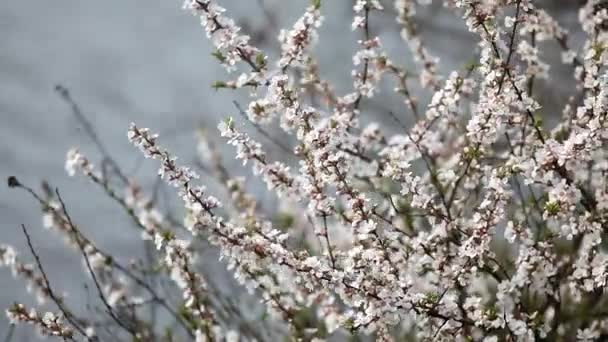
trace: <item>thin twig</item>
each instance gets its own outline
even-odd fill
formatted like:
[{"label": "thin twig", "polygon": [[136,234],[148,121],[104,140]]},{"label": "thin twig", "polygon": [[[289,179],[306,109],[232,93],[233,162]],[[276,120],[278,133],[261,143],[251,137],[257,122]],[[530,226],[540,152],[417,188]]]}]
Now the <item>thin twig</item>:
[{"label": "thin twig", "polygon": [[[123,322],[116,314],[113,309],[108,302],[103,291],[95,273],[91,265],[83,244],[81,239],[77,239],[78,244],[81,252],[85,261],[86,266],[92,278],[98,292],[99,297],[106,308],[107,312],[114,321],[122,328],[129,333],[135,338],[137,334],[134,330]],[[60,203],[61,209],[70,227],[73,231],[77,231],[77,229],[73,223],[70,215],[68,214],[66,206],[60,194],[58,189],[56,187],[55,192]]]},{"label": "thin twig", "polygon": [[41,274],[44,281],[45,290],[46,290],[49,296],[57,306],[71,325],[84,337],[89,341],[95,341],[91,338],[86,334],[84,329],[80,326],[75,317],[65,306],[62,299],[56,295],[52,289],[49,279],[45,271],[40,258],[33,245],[31,239],[31,237],[25,225],[21,224],[22,230],[26,238],[27,245],[35,260],[37,266]]},{"label": "thin twig", "polygon": [[324,236],[327,244],[328,252],[332,266],[332,268],[336,269],[336,264],[334,254],[333,256],[332,244],[331,246],[329,235],[327,221],[327,215],[325,214],[321,217],[323,218],[324,230]]},{"label": "thin twig", "polygon": [[[143,288],[162,306],[176,319],[185,330],[191,338],[195,338],[191,328],[176,311],[176,310],[171,307],[168,302],[161,297],[148,283],[138,277],[125,266],[116,261],[116,259],[109,257],[109,254],[101,250],[82,234],[79,230],[72,231],[81,243],[91,244],[97,252],[111,261],[111,266],[115,268],[124,274],[138,285]],[[8,179],[9,188],[20,188],[26,191],[37,200],[44,210],[52,210],[63,222],[67,223],[66,219],[60,216],[56,208],[50,206],[50,204],[39,196],[33,189],[28,186],[23,184],[15,177],[11,175]],[[118,201],[125,210],[129,209],[124,201]],[[136,223],[141,224],[135,215],[130,217],[134,218]],[[116,198],[112,197],[114,199],[122,199],[119,197]]]},{"label": "thin twig", "polygon": [[11,324],[8,329],[7,333],[3,341],[4,342],[9,342],[11,341],[14,334],[15,329],[15,325],[13,324]]},{"label": "thin twig", "polygon": [[[568,185],[573,184],[581,193],[582,197],[581,204],[590,212],[595,214],[597,202],[593,194],[579,184],[576,184],[563,165],[559,165],[555,160],[553,167],[559,176],[566,180]],[[517,85],[508,65],[504,65],[504,71],[511,86],[515,92],[517,98],[521,103],[525,103],[522,92]],[[526,108],[525,110],[529,118],[537,136],[542,145],[546,145],[546,140],[533,114],[530,109]],[[484,22],[480,20],[480,25],[488,36],[488,38],[494,52],[496,58],[500,59],[501,57],[500,52],[497,45]],[[474,11],[478,11],[473,2],[471,6]],[[513,42],[511,42],[509,47],[513,48]],[[521,0],[518,0],[517,5],[520,5]],[[516,16],[516,24],[519,19]],[[510,37],[513,41],[514,36]],[[509,50],[509,54],[513,53]]]},{"label": "thin twig", "polygon": [[[370,9],[369,5],[365,4],[364,23],[364,31],[365,41],[369,41],[370,39],[369,19]],[[365,59],[364,64],[362,79],[362,84],[366,85],[369,71],[369,59]],[[359,109],[360,105],[363,95],[359,94],[354,103],[354,109],[357,110]]]},{"label": "thin twig", "polygon": [[501,93],[506,74],[506,70],[508,70],[511,58],[515,49],[514,48],[515,37],[517,33],[517,28],[520,20],[519,16],[521,1],[517,1],[516,7],[515,20],[512,30],[509,44],[509,48],[507,58],[504,66],[505,72],[501,76],[497,90],[497,94]]},{"label": "thin twig", "polygon": [[86,117],[78,104],[74,101],[66,87],[62,85],[56,85],[55,89],[62,99],[71,107],[72,113],[77,120],[82,126],[87,135],[88,135],[95,145],[105,161],[111,166],[116,174],[125,184],[129,184],[128,178],[126,177],[117,163],[111,156],[103,144],[90,121]]},{"label": "thin twig", "polygon": [[239,103],[235,100],[231,101],[237,109],[240,115],[252,125],[256,129],[258,133],[262,135],[270,141],[275,144],[285,152],[290,155],[294,155],[292,149],[273,137],[268,133],[259,125],[254,122],[250,120],[246,113]]}]

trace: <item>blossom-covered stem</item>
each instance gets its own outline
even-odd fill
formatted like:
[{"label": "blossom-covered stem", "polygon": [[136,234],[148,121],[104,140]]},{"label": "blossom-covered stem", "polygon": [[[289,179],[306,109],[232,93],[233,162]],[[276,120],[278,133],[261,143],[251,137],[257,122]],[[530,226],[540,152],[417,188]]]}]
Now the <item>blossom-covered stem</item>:
[{"label": "blossom-covered stem", "polygon": [[[521,130],[521,135],[520,150],[520,156],[523,152],[523,148],[526,142],[526,131],[528,124],[529,116],[527,115],[524,119]],[[532,75],[528,81],[527,95],[531,98],[533,95],[533,91],[535,79],[535,75]],[[534,49],[536,46],[536,32],[532,30],[531,34],[531,44]]]},{"label": "blossom-covered stem", "polygon": [[[365,41],[369,41],[371,39],[369,25],[370,5],[365,0],[364,11],[364,28],[363,26]],[[363,87],[367,83],[369,64],[369,57],[364,60],[363,72],[361,80]],[[363,95],[364,94],[359,93],[354,103],[354,109],[356,110],[359,108]]]},{"label": "blossom-covered stem", "polygon": [[[177,166],[173,158],[168,155],[168,152],[160,148],[156,144],[155,137],[149,135],[146,129],[139,129],[135,125],[131,125],[129,132],[129,138],[136,145],[148,156],[161,161],[162,165],[162,173],[171,183],[180,187],[183,198],[187,206],[196,207],[196,210],[200,212],[201,217],[196,219],[202,219],[211,230],[223,243],[227,242],[231,245],[237,248],[245,247],[263,259],[273,253],[271,250],[265,251],[262,245],[260,245],[253,240],[240,240],[246,236],[241,232],[235,233],[232,227],[221,218],[216,216],[212,210],[220,203],[214,198],[202,199],[200,190],[191,186],[189,181],[197,175],[190,172],[187,168]],[[287,253],[291,259],[296,257],[277,239],[270,237],[260,232],[257,233],[270,244],[280,246],[282,253]],[[193,234],[197,235],[203,226],[199,223],[191,227]],[[256,160],[262,162],[263,158],[258,156]],[[240,261],[233,260],[238,266]],[[246,267],[242,271],[249,272]],[[243,246],[244,242],[248,244]],[[270,293],[271,298],[274,295]]]},{"label": "blossom-covered stem", "polygon": [[405,101],[412,113],[415,119],[418,120],[421,118],[418,112],[417,102],[418,102],[409,89],[407,84],[408,72],[403,70],[396,66],[391,63],[388,67],[392,72],[397,79],[399,86],[396,91],[403,94],[406,99]]},{"label": "blossom-covered stem", "polygon": [[[445,214],[450,222],[452,219],[450,208],[451,203],[454,198],[446,199],[446,194],[443,188],[443,186],[437,178],[437,173],[436,169],[432,166],[433,160],[431,156],[422,148],[420,144],[420,140],[414,139],[407,131],[407,135],[413,143],[418,151],[421,155],[425,166],[429,173],[430,180],[435,189],[439,195],[442,204],[445,210]],[[456,184],[454,189],[458,188]]]},{"label": "blossom-covered stem", "polygon": [[[518,100],[523,103],[524,101],[523,96],[521,91],[516,84],[512,74],[507,63],[503,67],[503,75],[506,75],[517,96]],[[537,137],[542,144],[545,144],[545,139],[535,118],[533,114],[529,108],[525,109],[529,119],[531,120],[530,124],[534,127]],[[501,60],[501,55],[498,47],[492,37],[485,22],[481,21],[480,20],[480,24],[483,29],[488,37],[489,42],[495,55],[497,59]],[[511,56],[513,49],[513,45],[514,44],[510,43],[510,47],[508,55]],[[502,85],[504,81],[501,81],[501,87],[499,87],[497,96],[502,89]],[[476,11],[475,3],[471,3],[473,10]],[[512,37],[511,42],[515,39],[515,35],[513,33]],[[520,0],[516,2],[519,6]],[[515,29],[517,21],[516,21],[514,27]]]},{"label": "blossom-covered stem", "polygon": [[322,217],[323,223],[323,234],[322,234],[325,239],[326,244],[328,253],[332,267],[334,268],[336,267],[336,263],[333,251],[333,248],[330,241],[327,223],[327,215],[323,213]]},{"label": "blossom-covered stem", "polygon": [[[132,125],[129,135],[133,142],[145,151],[146,155],[154,156],[156,158],[161,159],[166,175],[169,180],[182,182],[183,190],[214,223],[207,225],[210,229],[224,241],[235,247],[240,246],[247,241],[244,236],[238,240],[225,233],[224,231],[228,232],[230,228],[223,220],[215,216],[207,200],[201,198],[199,194],[189,185],[190,177],[184,178],[185,173],[184,169],[174,164],[166,152],[157,147],[154,140],[148,140],[147,135]],[[256,255],[262,259],[269,256],[267,253],[282,255],[276,262],[280,265],[286,266],[307,279],[313,279],[333,282],[332,276],[310,271],[314,270],[308,266],[300,265],[300,258],[280,245],[275,245],[275,251],[266,251],[262,245],[257,245],[250,250]],[[358,289],[345,279],[340,279],[339,283],[349,288]],[[364,293],[370,293],[366,290],[358,290]],[[264,239],[269,239],[263,235]],[[277,250],[278,246],[282,249]],[[269,296],[273,297],[272,292]]]},{"label": "blossom-covered stem", "polygon": [[238,102],[234,99],[233,103],[242,118],[250,122],[252,126],[256,129],[257,132],[273,143],[277,146],[284,152],[288,155],[293,155],[293,150],[289,147],[284,144],[280,141],[273,137],[261,127],[259,125],[248,118],[247,114]]},{"label": "blossom-covered stem", "polygon": [[148,230],[145,226],[141,221],[135,212],[134,208],[128,205],[123,197],[119,196],[109,184],[98,177],[92,173],[85,176],[89,177],[88,178],[96,184],[102,187],[102,188],[107,195],[121,206],[130,217],[137,227],[142,230]]},{"label": "blossom-covered stem", "polygon": [[[559,45],[564,52],[572,51],[568,44],[566,36],[562,36],[560,37],[556,37],[556,39]],[[585,71],[585,65],[576,55],[572,60],[573,65],[576,67],[581,67],[582,71],[581,78],[584,79]]]},{"label": "blossom-covered stem", "polygon": [[[421,36],[417,31],[414,21],[415,7],[415,0],[394,0],[394,6],[398,14],[397,21],[402,27],[400,34],[402,39],[406,42],[414,57],[414,60],[420,64],[422,68],[419,79],[422,87],[429,87],[432,89],[437,90],[439,86],[438,78],[436,74],[436,66],[438,59],[430,54],[424,44]],[[418,4],[429,5],[431,1],[417,0]]]},{"label": "blossom-covered stem", "polygon": [[[206,289],[206,285],[201,275],[197,274],[190,266],[186,249],[180,241],[169,238],[165,246],[166,259],[172,261],[168,262],[170,266],[177,265],[177,271],[181,273],[178,277],[181,277],[186,284],[179,286],[184,288],[184,295],[186,298],[186,307],[191,308],[196,316],[201,320],[199,324],[203,326],[205,336],[212,341],[214,337],[212,329],[213,325],[217,325],[217,321],[215,315],[211,312],[206,300],[203,296]],[[159,238],[157,234],[157,245]]]},{"label": "blossom-covered stem", "polygon": [[[183,6],[196,14],[216,49],[213,54],[227,70],[249,69],[236,79],[215,84],[219,88],[247,88],[256,99],[239,111],[267,140],[274,140],[263,125],[276,123],[296,144],[283,148],[289,155],[289,163],[270,159],[263,147],[229,119],[219,125],[220,132],[236,150],[236,159],[251,164],[254,172],[280,200],[271,210],[248,192],[245,178],[234,178],[210,143],[198,145],[206,172],[216,175],[227,199],[223,203],[195,181],[199,176],[157,143],[157,136],[132,124],[127,137],[149,158],[158,160],[160,178],[175,187],[186,212],[183,225],[193,237],[179,238],[171,223],[131,180],[124,196],[78,152],[71,150],[65,167],[71,175],[78,170],[103,188],[142,229],[143,239],[154,239],[163,271],[147,273],[144,264],[132,266],[150,277],[169,274],[185,302],[180,314],[194,340],[236,340],[225,328],[239,324],[243,317],[216,295],[195,267],[198,254],[191,242],[202,237],[216,248],[239,284],[258,297],[289,339],[337,338],[331,334],[338,329],[388,342],[407,333],[417,340],[509,340],[602,339],[608,330],[602,316],[603,289],[608,283],[608,255],[603,248],[608,227],[608,153],[605,148],[608,140],[607,1],[590,0],[579,10],[579,21],[587,36],[579,52],[569,49],[566,31],[550,15],[531,0],[445,0],[444,6],[464,9],[465,25],[478,36],[479,53],[465,74],[456,69],[440,84],[436,75],[437,60],[427,52],[416,29],[415,9],[430,0],[394,0],[402,35],[420,68],[416,75],[392,62],[378,37],[373,37],[369,20],[373,11],[384,9],[381,0],[356,0],[351,28],[363,34],[353,58],[353,91],[339,97],[330,83],[321,79],[314,48],[322,21],[319,0],[313,0],[291,27],[280,31],[276,62],[261,53],[215,0],[186,0]],[[108,296],[121,299],[114,312],[129,311],[124,323],[143,328],[155,326],[135,317],[135,310],[156,303],[153,299],[127,300],[129,280],[111,272],[119,267],[71,225],[49,189],[43,205],[45,227],[61,232],[71,244],[86,252],[102,286],[111,286]],[[553,76],[544,46],[558,42],[563,63],[574,67],[573,94],[566,102],[556,126],[541,125],[542,106],[547,99],[534,99],[536,82]],[[360,116],[360,102],[379,90],[385,75],[396,88],[393,95],[416,120],[410,129],[389,113],[402,130]],[[44,284],[30,265],[21,265],[9,248],[0,247],[0,261],[29,282]],[[423,110],[416,96],[427,89],[435,91]],[[555,82],[545,82],[543,86],[552,90]],[[409,84],[417,75],[418,85]],[[8,185],[19,186],[15,178]]]},{"label": "blossom-covered stem", "polygon": [[[79,240],[77,240],[81,252],[87,268],[91,276],[98,293],[99,297],[101,300],[111,318],[123,329],[137,339],[138,333],[131,327],[126,324],[122,319],[118,317],[111,305],[109,304],[105,294],[101,287],[100,283],[95,272],[92,267],[88,256],[85,250],[85,245]],[[71,217],[68,213],[64,202],[57,188],[55,192],[61,206],[61,210],[69,225],[72,231],[76,231],[75,225],[73,223]]]},{"label": "blossom-covered stem", "polygon": [[[49,211],[52,216],[54,221],[59,225],[63,226],[65,231],[70,241],[80,250],[80,246],[85,246],[85,250],[89,251],[89,258],[94,255],[103,259],[103,264],[116,269],[126,276],[151,295],[154,301],[160,304],[184,329],[190,336],[195,337],[190,328],[183,319],[169,303],[147,282],[136,275],[126,266],[120,263],[117,259],[112,257],[109,253],[100,249],[77,228],[74,224],[70,225],[66,216],[62,214],[62,209],[54,206],[38,194],[30,187],[16,180],[17,187],[26,191],[36,199],[45,211]],[[116,195],[116,199],[121,198],[104,182],[98,183],[103,186]],[[93,177],[95,173],[88,173],[87,177]],[[120,203],[122,205],[127,203],[123,199]],[[130,206],[125,206],[125,211]],[[83,165],[90,165],[88,162]]]},{"label": "blossom-covered stem", "polygon": [[[284,318],[291,320],[294,318],[294,310],[284,307],[278,294],[275,294],[262,283],[257,284],[260,289],[267,292],[274,305],[284,314]],[[218,219],[205,202],[193,190],[186,189],[186,190],[211,218],[217,220],[217,225],[222,229],[228,229],[227,225],[220,219]],[[221,230],[217,228],[212,228],[213,233],[224,239],[234,246],[241,246],[240,242],[226,234]],[[264,251],[254,248],[253,250],[256,255],[261,258],[267,257]],[[257,276],[246,268],[244,268],[244,272],[249,275],[253,280]],[[263,234],[259,234],[265,239],[270,239]],[[273,240],[268,242],[274,242]]]},{"label": "blossom-covered stem", "polygon": [[[18,304],[16,303],[6,310],[7,315],[12,324],[21,323],[21,322],[33,325],[37,328],[42,336],[51,337],[58,337],[65,341],[76,341],[73,330],[62,322],[62,317],[51,312],[45,312],[42,316],[34,309],[29,310],[22,304]],[[11,337],[12,334],[8,333],[7,337]],[[85,334],[83,338],[89,338]]]},{"label": "blossom-covered stem", "polygon": [[[135,212],[134,208],[114,192],[107,183],[101,181],[96,175],[87,159],[75,150],[71,150],[68,154],[68,159],[67,164],[72,167],[68,168],[70,173],[75,172],[71,168],[82,170],[85,175],[95,183],[103,187],[106,192],[124,208],[135,222],[142,230],[142,236],[155,239],[159,248],[164,250],[165,254],[165,260],[172,264],[170,267],[177,266],[171,270],[173,277],[175,274],[178,281],[178,285],[184,285],[181,280],[185,280],[184,295],[189,303],[195,308],[195,312],[200,316],[205,329],[205,333],[208,337],[212,336],[210,323],[215,323],[215,318],[209,311],[206,304],[202,298],[201,289],[205,290],[205,284],[202,278],[192,270],[188,259],[189,257],[182,242],[174,239],[172,234],[165,232],[159,232],[157,228],[159,222],[155,222],[155,215],[149,214],[146,220],[147,224]],[[191,335],[192,333],[189,328],[182,319],[178,320]],[[161,242],[157,242],[160,238]]]},{"label": "blossom-covered stem", "polygon": [[[516,10],[512,30],[508,47],[508,53],[503,67],[505,71],[502,73],[500,81],[498,82],[498,86],[496,91],[498,95],[501,93],[507,71],[510,67],[510,63],[514,50],[515,52],[514,45],[515,39],[517,32],[517,28],[520,20],[519,19],[521,0],[516,0]],[[497,58],[500,58],[500,54],[497,52]]]},{"label": "blossom-covered stem", "polygon": [[[459,187],[461,183],[468,174],[468,172],[471,166],[473,161],[473,157],[468,157],[463,171],[453,184],[452,189],[452,191],[447,201],[447,208],[448,212],[449,212],[456,197]],[[476,146],[471,149],[473,149],[473,153],[477,153],[479,150],[479,146]]]},{"label": "blossom-covered stem", "polygon": [[[187,0],[186,3],[192,3],[187,6],[192,6],[193,10],[202,11],[208,16],[207,20],[212,22],[213,25],[207,27],[209,35],[212,35],[218,31],[223,30],[230,31],[234,31],[234,28],[225,27],[218,19],[218,15],[215,11],[220,12],[221,10],[214,9],[212,12],[211,6],[217,7],[218,5],[212,4],[210,0]],[[237,45],[232,47],[228,47],[230,53],[231,48],[235,50],[239,56],[241,58],[256,72],[260,72],[262,71],[261,67],[256,64],[252,58],[253,53],[257,50],[246,45],[244,46]],[[245,38],[244,44],[247,43]]]},{"label": "blossom-covered stem", "polygon": [[[581,202],[585,208],[591,212],[595,212],[595,208],[596,201],[588,191],[579,185],[575,184],[585,199]],[[532,126],[534,127],[537,137],[542,144],[547,144],[544,137],[537,122],[529,108],[526,108],[525,110]],[[514,78],[509,69],[508,66],[504,66],[504,72],[508,79],[520,102],[524,103],[524,99],[521,91],[515,82]],[[500,59],[500,53],[498,48],[489,31],[485,22],[481,21],[479,23],[489,38],[493,50],[497,58]],[[573,184],[573,181],[563,166],[557,164],[557,161],[554,166],[558,174],[569,184]],[[471,3],[471,7],[476,11],[475,3]],[[508,51],[510,56],[512,48]],[[518,0],[518,5],[521,0]]]},{"label": "blossom-covered stem", "polygon": [[104,159],[112,168],[124,185],[129,183],[128,179],[115,160],[109,153],[99,137],[90,121],[86,117],[78,103],[74,100],[69,91],[64,85],[56,85],[55,89],[62,99],[70,106],[72,113],[76,119],[82,126],[85,132],[93,142]]},{"label": "blossom-covered stem", "polygon": [[243,165],[252,160],[254,174],[261,174],[269,189],[277,188],[279,196],[283,194],[294,197],[299,197],[299,190],[295,182],[296,181],[289,171],[289,167],[281,162],[277,162],[271,163],[266,160],[266,155],[259,143],[251,139],[247,134],[237,131],[231,118],[219,124],[219,128],[222,136],[229,138],[229,144],[235,146],[237,151],[237,158],[243,160]]},{"label": "blossom-covered stem", "polygon": [[[178,244],[172,244],[176,241],[168,235],[163,238],[169,240],[165,243],[170,246],[172,252],[168,252],[166,247],[165,249],[167,259],[172,259],[177,255],[177,264],[182,268],[194,300],[194,307],[203,309],[206,305],[195,289],[199,286],[200,278],[195,272],[191,270],[188,260],[188,256],[183,253]],[[105,183],[100,181],[92,171],[85,174],[97,184],[103,187],[110,197],[117,201],[133,220],[142,230],[146,235],[159,235],[165,233],[156,231],[152,226],[145,224],[142,220],[135,212],[134,208],[126,202],[123,198],[119,196]],[[160,300],[160,302],[177,320],[191,336],[194,336],[192,330],[176,312],[163,300],[158,296],[150,285],[141,279],[134,277],[134,279],[138,285],[143,286],[146,290],[152,294],[155,300]],[[204,314],[205,332],[207,336],[212,336],[210,327],[206,322],[210,320],[214,322],[214,318],[208,313],[208,309],[201,310],[206,313]],[[81,157],[81,164],[88,165],[87,161]]]},{"label": "blossom-covered stem", "polygon": [[34,257],[37,266],[43,278],[46,291],[61,312],[71,325],[81,334],[83,338],[92,342],[96,340],[87,334],[79,322],[80,321],[66,306],[63,300],[54,293],[47,275],[42,265],[41,260],[32,243],[30,235],[25,225],[21,223],[21,228],[26,239],[27,244],[30,251]]},{"label": "blossom-covered stem", "polygon": [[278,38],[281,43],[281,56],[277,64],[280,69],[280,74],[285,74],[288,68],[292,67],[297,70],[305,65],[305,63],[311,63],[312,58],[306,49],[315,42],[317,38],[316,28],[321,25],[322,17],[320,14],[320,1],[311,3],[307,8],[303,16],[296,21],[291,30],[281,30]]},{"label": "blossom-covered stem", "polygon": [[[515,185],[515,189],[520,201],[524,218],[527,224],[532,227],[532,221],[531,212],[532,208],[528,208],[527,202],[525,198],[522,189],[521,183],[517,175],[513,175],[512,179]],[[531,198],[533,203],[534,209],[536,209],[538,215],[542,215],[542,210],[539,205],[535,194],[531,186],[528,184],[529,195]],[[508,132],[504,132],[511,156],[516,156],[515,147],[512,143],[510,138]],[[537,220],[533,220],[538,230],[540,230],[541,223]],[[524,137],[522,134],[522,139]]]}]

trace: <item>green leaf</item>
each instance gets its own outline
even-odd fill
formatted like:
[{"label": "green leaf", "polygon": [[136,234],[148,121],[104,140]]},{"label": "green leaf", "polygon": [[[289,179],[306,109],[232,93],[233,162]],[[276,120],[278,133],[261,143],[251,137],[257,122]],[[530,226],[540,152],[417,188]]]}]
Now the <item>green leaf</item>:
[{"label": "green leaf", "polygon": [[169,230],[165,230],[161,232],[161,236],[166,240],[171,240],[175,238],[175,234],[171,231]]},{"label": "green leaf", "polygon": [[546,203],[544,207],[545,211],[551,216],[557,215],[558,214],[560,210],[560,206],[559,202],[555,201],[550,201]]},{"label": "green leaf", "polygon": [[541,113],[536,113],[534,116],[534,126],[537,128],[542,128],[543,123],[543,119],[540,114]]},{"label": "green leaf", "polygon": [[264,54],[260,52],[256,56],[255,62],[257,66],[261,69],[263,69],[266,65],[266,58]]},{"label": "green leaf", "polygon": [[226,82],[222,81],[214,81],[212,84],[212,88],[216,90],[223,88],[227,88],[227,86]]},{"label": "green leaf", "polygon": [[229,129],[233,129],[234,127],[234,121],[232,117],[228,117],[224,119],[224,122]]},{"label": "green leaf", "polygon": [[280,212],[276,215],[275,219],[275,223],[276,227],[282,230],[285,230],[293,226],[294,222],[295,222],[295,218],[292,214],[284,212]]},{"label": "green leaf", "polygon": [[223,63],[227,60],[226,59],[219,50],[217,50],[213,52],[210,54],[221,62]]},{"label": "green leaf", "polygon": [[480,158],[482,155],[482,153],[479,148],[475,148],[469,147],[464,153],[465,160],[474,160]]}]

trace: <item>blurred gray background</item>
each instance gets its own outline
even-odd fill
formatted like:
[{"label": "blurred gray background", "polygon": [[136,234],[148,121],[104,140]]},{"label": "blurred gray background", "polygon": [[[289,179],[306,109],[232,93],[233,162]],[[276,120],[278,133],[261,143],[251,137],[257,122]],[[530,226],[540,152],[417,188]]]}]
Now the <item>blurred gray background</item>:
[{"label": "blurred gray background", "polygon": [[[131,121],[160,133],[161,142],[188,164],[194,160],[196,151],[194,129],[205,126],[213,135],[218,121],[230,114],[237,116],[231,102],[236,99],[246,106],[247,94],[228,91],[214,91],[210,86],[214,80],[225,80],[229,77],[210,55],[211,46],[197,19],[181,9],[182,0],[122,0],[90,1],[74,0],[36,1],[2,0],[0,6],[0,177],[15,175],[23,182],[37,188],[43,178],[60,189],[74,218],[84,232],[105,249],[114,251],[125,260],[142,255],[143,247],[138,235],[127,227],[129,221],[122,211],[97,188],[81,177],[69,178],[64,171],[65,153],[70,146],[77,146],[97,164],[100,157],[91,141],[54,89],[56,83],[67,87],[99,134],[100,138],[121,167],[142,184],[151,186],[155,180],[156,163],[140,161],[140,154],[126,140],[126,129]],[[19,227],[22,222],[27,225],[55,288],[65,290],[73,302],[82,304],[88,295],[82,286],[86,281],[77,252],[65,249],[61,238],[42,229],[39,206],[22,191],[10,190],[4,184],[0,191],[0,241],[16,246],[25,261],[32,260]],[[352,53],[360,34],[351,32],[352,0],[328,0],[323,2],[324,22],[316,49],[323,77],[334,82],[340,94],[351,90]],[[441,57],[440,68],[443,73],[461,67],[473,57],[475,42],[458,17],[447,13],[436,0],[432,6],[420,9],[419,28],[429,44],[431,53]],[[276,56],[278,26],[290,26],[300,16],[308,0],[265,0],[265,8],[275,15],[269,19],[256,0],[225,0],[220,2],[252,36],[254,43]],[[371,15],[372,33],[380,35],[393,60],[414,69],[411,56],[399,38],[392,1],[385,1],[387,13]],[[0,308],[5,309],[12,301],[34,304],[25,291],[23,282],[12,278],[8,270],[0,268]],[[388,108],[400,112],[400,100],[390,100],[380,95],[364,106],[364,121],[377,120],[390,123],[386,115]],[[577,1],[544,1],[565,27],[575,27],[577,14],[573,6]],[[550,107],[554,96],[560,104],[569,90],[558,88],[544,101]],[[254,183],[251,188],[262,201],[273,204],[274,197],[258,190]],[[568,69],[558,68],[552,75],[555,80],[572,77]],[[214,257],[204,260],[212,272],[222,273]],[[8,329],[4,314],[0,314],[0,339]],[[27,340],[25,328],[18,328],[15,337]],[[280,151],[268,145],[272,158],[281,158]],[[249,174],[230,159],[236,173]]]}]

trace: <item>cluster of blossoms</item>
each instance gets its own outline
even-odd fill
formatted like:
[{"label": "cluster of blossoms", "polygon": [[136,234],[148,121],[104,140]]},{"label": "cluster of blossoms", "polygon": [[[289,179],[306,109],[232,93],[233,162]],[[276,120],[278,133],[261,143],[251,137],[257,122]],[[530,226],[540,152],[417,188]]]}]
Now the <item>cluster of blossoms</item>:
[{"label": "cluster of blossoms", "polygon": [[[259,177],[281,202],[277,209],[258,202],[244,178],[236,177],[225,167],[218,149],[206,135],[199,140],[200,166],[210,177],[202,177],[193,169],[177,163],[177,158],[159,144],[158,136],[132,123],[128,130],[128,140],[146,156],[159,162],[159,177],[176,190],[185,212],[183,221],[169,219],[132,179],[123,179],[124,195],[77,150],[68,151],[66,169],[71,176],[79,172],[98,185],[125,210],[145,241],[154,242],[158,272],[151,275],[133,266],[125,266],[95,246],[73,223],[58,192],[39,196],[30,189],[43,208],[45,226],[62,234],[81,253],[109,314],[124,332],[140,340],[153,340],[158,334],[137,309],[149,298],[175,318],[185,335],[197,341],[273,340],[281,336],[306,342],[367,334],[381,341],[416,340],[466,341],[603,340],[608,338],[608,294],[608,255],[606,247],[608,220],[608,1],[588,0],[579,10],[582,44],[576,49],[569,46],[569,33],[533,0],[445,0],[444,7],[463,19],[469,31],[478,38],[475,63],[441,76],[438,58],[431,55],[415,25],[416,7],[430,4],[428,0],[395,0],[398,27],[418,67],[419,91],[431,99],[424,107],[411,90],[411,71],[391,58],[370,24],[385,8],[379,0],[355,0],[351,27],[360,37],[360,49],[353,54],[352,91],[341,95],[322,77],[312,49],[323,21],[321,1],[313,1],[293,25],[279,33],[280,50],[276,64],[254,46],[214,0],[187,0],[183,6],[201,17],[203,27],[217,49],[214,54],[229,71],[249,68],[234,81],[218,82],[215,88],[249,88],[252,99],[240,116],[286,153],[286,160],[271,161],[264,145],[239,128],[239,123],[231,117],[218,125],[221,137],[236,149],[235,158],[253,167],[253,177]],[[239,284],[261,299],[277,329],[276,335],[234,321],[235,308],[228,309],[198,266],[200,243],[213,244]],[[542,123],[543,109],[552,100],[540,95],[537,83],[551,89],[552,70],[543,49],[554,43],[572,72],[572,96],[563,103],[562,117],[551,126]],[[405,106],[389,116],[401,129],[388,136],[381,123],[369,122],[367,100],[382,91],[383,78],[396,79],[395,93],[404,98]],[[82,320],[62,321],[50,314],[41,318],[18,305],[8,311],[11,319],[36,324],[48,335],[61,333],[91,339]],[[34,265],[21,264],[10,247],[0,245],[0,266],[6,265],[51,296],[48,281],[38,276]],[[143,277],[169,277],[177,286],[179,309],[161,297]],[[288,144],[275,141],[264,129],[276,123],[289,138]],[[216,181],[225,193],[212,196],[200,180]],[[405,115],[411,116],[410,127],[402,123]],[[53,296],[65,316],[63,302]],[[15,179],[10,186],[23,187]]]},{"label": "cluster of blossoms", "polygon": [[28,311],[22,304],[16,304],[7,310],[7,315],[12,324],[14,324],[22,322],[31,324],[37,327],[42,336],[51,337],[59,337],[65,340],[73,340],[74,334],[73,329],[66,325],[63,321],[61,317],[51,312],[46,312],[41,315],[36,310],[32,309]]},{"label": "cluster of blossoms", "polygon": [[208,37],[212,40],[214,45],[217,50],[215,56],[220,60],[222,65],[229,71],[234,70],[236,64],[243,60],[250,60],[255,57],[259,50],[249,44],[249,36],[240,34],[240,29],[231,18],[224,16],[225,9],[220,6],[213,1],[209,0],[185,0],[183,8],[191,11],[201,19],[201,24],[205,29]]},{"label": "cluster of blossoms", "polygon": [[38,303],[42,304],[46,302],[48,298],[48,289],[41,274],[38,274],[33,264],[28,264],[21,262],[17,256],[17,254],[13,247],[8,245],[0,245],[0,267],[5,267],[10,268],[14,277],[22,278],[27,283],[26,288],[29,293],[35,292],[36,298]]},{"label": "cluster of blossoms", "polygon": [[402,26],[400,34],[402,38],[408,45],[412,52],[413,57],[416,62],[420,63],[422,69],[419,77],[421,86],[426,87],[437,87],[439,84],[437,78],[437,67],[438,59],[430,54],[427,48],[423,45],[423,41],[417,31],[414,21],[416,10],[416,2],[421,5],[428,5],[433,1],[429,0],[395,0],[394,6],[398,14],[397,20]]}]

